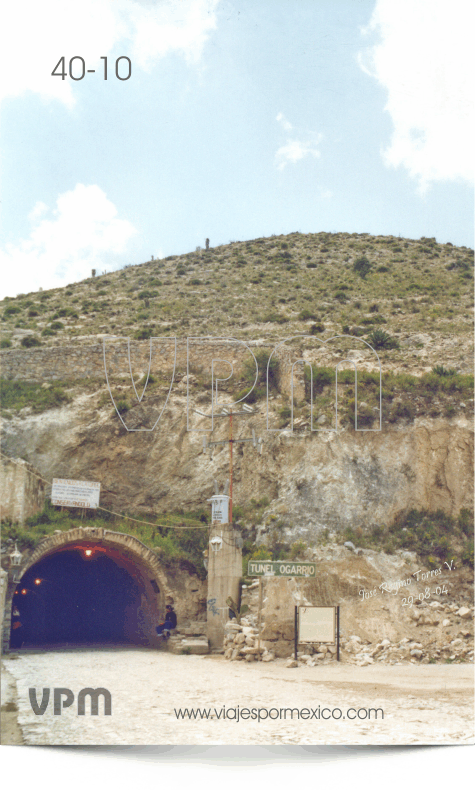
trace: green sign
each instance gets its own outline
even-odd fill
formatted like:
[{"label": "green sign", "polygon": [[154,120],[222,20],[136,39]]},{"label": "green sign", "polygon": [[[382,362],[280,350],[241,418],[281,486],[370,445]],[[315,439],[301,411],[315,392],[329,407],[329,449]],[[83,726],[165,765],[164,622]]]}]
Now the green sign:
[{"label": "green sign", "polygon": [[281,577],[293,577],[316,578],[316,564],[308,562],[300,562],[284,560],[278,561],[256,560],[250,560],[248,563],[248,576]]}]

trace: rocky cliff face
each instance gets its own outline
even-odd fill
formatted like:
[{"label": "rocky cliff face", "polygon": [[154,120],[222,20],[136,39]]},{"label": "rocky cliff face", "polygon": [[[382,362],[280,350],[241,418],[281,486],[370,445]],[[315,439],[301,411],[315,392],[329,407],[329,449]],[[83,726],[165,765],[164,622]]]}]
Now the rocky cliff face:
[{"label": "rocky cliff face", "polygon": [[[340,636],[343,661],[363,665],[379,662],[398,663],[402,661],[473,661],[473,573],[466,567],[442,563],[437,573],[421,569],[421,564],[414,553],[402,551],[389,555],[371,550],[358,550],[356,555],[346,547],[330,543],[307,551],[306,558],[317,563],[316,578],[311,580],[276,578],[262,578],[261,647],[263,661],[269,661],[274,657],[288,657],[294,652],[294,606],[340,606]],[[311,666],[322,661],[334,661],[337,646],[323,643],[299,645],[299,661]],[[243,590],[243,600],[251,610],[242,622],[255,641],[258,630],[258,581]],[[258,650],[245,648],[254,644],[248,639],[236,638],[237,626],[232,622],[234,640],[227,640],[225,658],[252,661]]]},{"label": "rocky cliff face", "polygon": [[[234,445],[234,502],[237,506],[266,496],[270,502],[258,526],[261,535],[277,523],[285,540],[314,539],[321,530],[389,523],[399,511],[412,508],[433,510],[440,508],[452,515],[472,506],[473,456],[473,430],[471,422],[464,416],[447,419],[418,418],[412,423],[383,424],[382,432],[357,432],[347,429],[338,434],[322,432],[312,434],[266,433],[264,403],[259,414],[246,419],[234,418],[234,437],[250,437],[252,428],[263,440],[262,454],[250,444]],[[56,476],[101,481],[101,505],[116,510],[161,512],[181,508],[189,510],[202,506],[213,491],[213,478],[224,484],[230,471],[228,445],[203,452],[203,434],[187,432],[185,394],[177,394],[154,432],[126,432],[109,404],[101,407],[98,392],[77,394],[71,404],[36,415],[26,414],[4,421],[4,453],[30,461],[48,481]],[[228,420],[220,420],[212,439],[227,438]],[[206,429],[207,421],[202,417],[196,427]]]}]

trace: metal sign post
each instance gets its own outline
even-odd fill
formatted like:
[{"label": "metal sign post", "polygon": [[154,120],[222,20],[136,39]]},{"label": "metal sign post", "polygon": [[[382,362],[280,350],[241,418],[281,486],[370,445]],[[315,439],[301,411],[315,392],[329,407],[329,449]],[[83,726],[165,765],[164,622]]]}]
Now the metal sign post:
[{"label": "metal sign post", "polygon": [[298,612],[298,607],[296,604],[294,611],[294,656],[296,662],[297,660],[298,650],[298,627],[299,623]]},{"label": "metal sign post", "polygon": [[[259,651],[258,655],[260,659],[261,612],[262,602],[262,577],[314,578],[316,575],[316,563],[284,560],[280,561],[248,561],[248,576],[257,576],[259,580],[258,632],[258,645]],[[299,609],[296,604],[294,614],[294,648],[295,658],[297,661],[297,652],[299,628]]]},{"label": "metal sign post", "polygon": [[260,650],[261,644],[261,620],[262,600],[263,596],[262,585],[262,579],[260,576],[259,580],[258,595],[258,656],[258,661],[261,661],[261,654]]},{"label": "metal sign post", "polygon": [[337,610],[336,625],[336,629],[337,649],[337,661],[340,661],[340,606],[338,605],[336,609]]}]

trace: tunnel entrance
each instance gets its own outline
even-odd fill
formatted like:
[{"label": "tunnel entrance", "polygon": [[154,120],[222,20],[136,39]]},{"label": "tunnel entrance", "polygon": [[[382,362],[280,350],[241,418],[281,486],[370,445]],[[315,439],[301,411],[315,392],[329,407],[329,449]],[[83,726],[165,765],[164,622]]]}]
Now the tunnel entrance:
[{"label": "tunnel entrance", "polygon": [[[12,603],[12,622],[10,648],[24,648],[71,644],[150,644],[154,642],[152,632],[156,619],[152,616],[156,606],[157,585],[149,590],[150,582],[135,563],[116,549],[97,545],[85,544],[65,548],[44,557],[28,569],[14,591]],[[19,620],[21,627],[15,627]]]},{"label": "tunnel entrance", "polygon": [[[115,562],[104,554],[94,558],[85,556],[83,552],[75,550],[58,553],[45,559],[29,570],[16,590],[13,603],[19,610],[24,645],[60,643],[121,642],[127,640],[125,629],[126,612],[135,606],[136,611],[140,604],[140,593],[137,585],[126,570],[117,566]],[[16,636],[13,632],[13,643]]]}]

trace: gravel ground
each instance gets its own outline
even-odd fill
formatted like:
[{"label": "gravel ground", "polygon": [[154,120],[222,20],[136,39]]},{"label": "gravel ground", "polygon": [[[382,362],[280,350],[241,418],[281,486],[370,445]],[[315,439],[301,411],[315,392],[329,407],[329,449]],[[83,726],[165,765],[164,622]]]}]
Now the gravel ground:
[{"label": "gravel ground", "polygon": [[[237,744],[277,745],[282,744],[442,744],[473,743],[473,665],[414,665],[358,667],[337,663],[313,667],[286,668],[283,659],[272,663],[229,663],[221,655],[185,656],[134,647],[112,647],[24,653],[3,658],[10,701],[12,679],[16,682],[18,721],[24,743],[30,745],[101,744],[105,745],[172,744],[204,745]],[[76,701],[59,716],[53,714],[52,699],[44,715],[34,715],[27,690],[35,686],[40,702],[43,687],[67,687],[76,695],[84,687],[105,687],[112,695],[112,715],[104,716],[101,702],[99,716],[78,716]],[[232,719],[236,707],[274,709],[269,717],[276,717],[275,709],[342,709],[342,719],[288,719],[264,719]],[[177,720],[174,708],[215,708],[218,716],[225,706],[227,718]],[[384,718],[351,721],[346,715],[349,707],[384,710]],[[3,744],[19,743],[11,729],[4,729]]]}]

